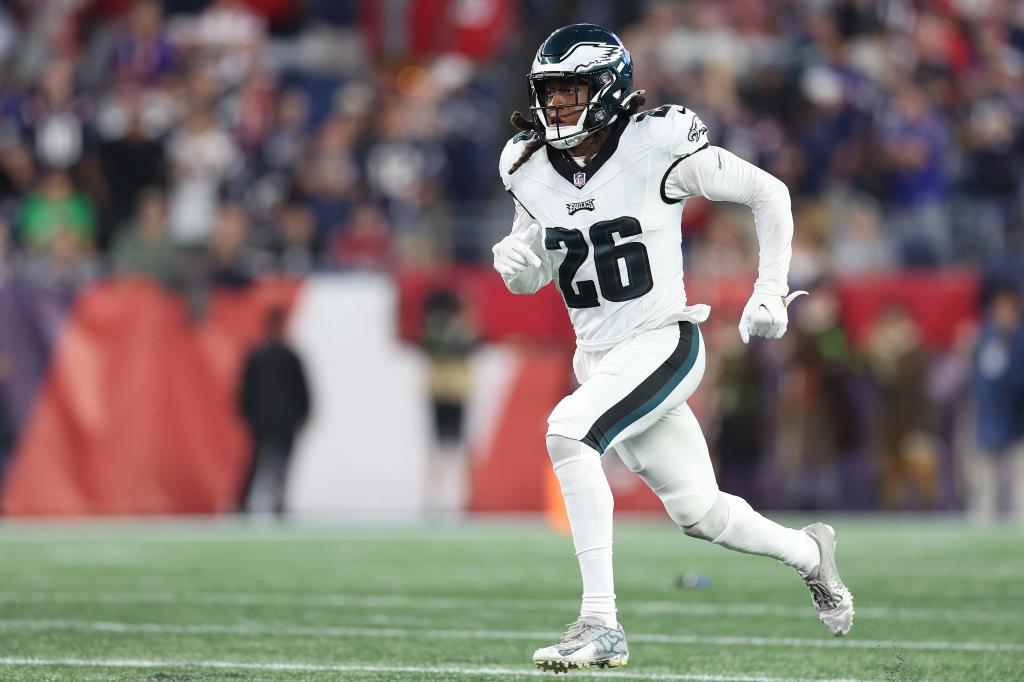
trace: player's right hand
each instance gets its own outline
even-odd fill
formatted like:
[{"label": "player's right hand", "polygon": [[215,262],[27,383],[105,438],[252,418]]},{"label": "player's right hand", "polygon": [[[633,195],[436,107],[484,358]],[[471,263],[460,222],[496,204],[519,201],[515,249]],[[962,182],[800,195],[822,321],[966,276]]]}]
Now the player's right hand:
[{"label": "player's right hand", "polygon": [[541,266],[541,260],[532,249],[528,239],[535,236],[539,236],[539,226],[535,224],[529,228],[524,236],[513,234],[508,235],[492,248],[494,259],[494,268],[501,276],[512,277],[531,267],[537,268]]}]

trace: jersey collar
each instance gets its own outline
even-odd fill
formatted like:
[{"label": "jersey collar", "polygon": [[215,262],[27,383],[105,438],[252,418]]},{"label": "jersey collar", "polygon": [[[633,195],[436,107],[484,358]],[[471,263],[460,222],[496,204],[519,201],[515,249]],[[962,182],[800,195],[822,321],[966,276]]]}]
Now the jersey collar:
[{"label": "jersey collar", "polygon": [[622,133],[630,121],[630,116],[623,112],[612,126],[611,133],[599,151],[588,163],[581,167],[573,160],[566,150],[557,149],[549,145],[545,145],[549,162],[555,171],[571,184],[578,189],[582,189],[585,185],[597,172],[600,168],[616,151]]}]

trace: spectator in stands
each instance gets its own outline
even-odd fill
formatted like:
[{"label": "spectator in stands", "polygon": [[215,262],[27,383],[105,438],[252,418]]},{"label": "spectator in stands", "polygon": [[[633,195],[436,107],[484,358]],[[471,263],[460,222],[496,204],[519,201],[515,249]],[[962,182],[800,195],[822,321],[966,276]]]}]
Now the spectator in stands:
[{"label": "spectator in stands", "polygon": [[176,54],[163,29],[161,5],[157,0],[137,0],[130,11],[126,28],[122,33],[114,38],[111,59],[111,66],[116,77],[122,80],[128,80],[144,83],[152,83],[171,71],[175,64]]},{"label": "spectator in stands", "polygon": [[297,197],[290,197],[279,207],[274,225],[275,230],[273,248],[277,261],[277,270],[292,275],[306,275],[312,272],[318,260],[315,242],[316,232],[315,218],[308,204]]},{"label": "spectator in stands", "polygon": [[951,226],[947,202],[949,189],[946,169],[949,140],[944,121],[920,88],[909,82],[899,85],[881,122],[881,149],[887,173],[888,222],[903,265],[911,266],[937,266],[947,263],[952,255]]},{"label": "spectator in stands", "polygon": [[42,75],[37,92],[23,101],[20,108],[21,120],[25,134],[31,141],[33,153],[41,166],[59,169],[73,169],[81,160],[85,150],[86,130],[92,111],[91,103],[84,98],[76,96],[74,87],[75,65],[71,59],[55,58],[48,63]]},{"label": "spectator in stands", "polygon": [[809,103],[801,123],[798,142],[801,153],[803,173],[800,182],[800,193],[811,196],[818,196],[827,190],[831,184],[849,174],[862,144],[862,118],[855,107],[847,100],[848,94],[846,90],[852,88],[844,83],[843,75],[838,69],[821,65],[806,70],[802,75],[801,81],[802,93]]},{"label": "spectator in stands", "polygon": [[[245,360],[239,394],[240,410],[253,441],[253,450],[238,502],[239,511],[247,512],[268,509],[280,517],[284,512],[287,471],[296,436],[309,416],[310,396],[302,361],[285,339],[286,310],[275,307],[266,317],[264,342],[252,350]],[[271,504],[259,503],[269,497]]]},{"label": "spectator in stands", "polygon": [[[376,125],[373,137],[366,151],[367,184],[373,197],[382,202],[398,239],[420,236],[428,229],[426,208],[437,201],[440,182],[443,176],[445,157],[437,136],[436,110],[415,97],[401,96],[388,99],[379,115],[374,121]],[[408,88],[419,87],[409,83]]]},{"label": "spectator in stands", "polygon": [[182,25],[175,38],[192,57],[212,64],[220,77],[231,86],[239,85],[257,64],[260,57],[259,49],[263,42],[267,28],[264,19],[256,14],[241,0],[214,0],[199,15]]},{"label": "spectator in stands", "polygon": [[239,152],[233,139],[217,122],[209,107],[207,88],[218,87],[208,81],[214,77],[208,73],[198,73],[193,76],[191,88],[193,96],[197,99],[181,126],[169,140],[167,151],[172,180],[169,202],[171,234],[176,242],[184,246],[199,247],[204,246],[210,236],[216,213],[218,194],[231,174],[238,170]]},{"label": "spectator in stands", "polygon": [[251,218],[245,207],[238,203],[227,201],[221,203],[217,213],[216,224],[210,241],[209,256],[209,277],[211,284],[236,288],[246,286],[251,282],[254,271],[255,254],[248,244],[251,222]]},{"label": "spectator in stands", "polygon": [[885,509],[898,510],[911,506],[917,509],[934,510],[938,492],[938,444],[935,403],[928,392],[931,358],[923,343],[917,323],[903,305],[891,304],[880,314],[871,332],[866,352],[867,363],[874,386],[875,451],[878,455],[882,504]]},{"label": "spectator in stands", "polygon": [[126,86],[102,108],[97,120],[97,127],[102,141],[98,148],[106,206],[97,241],[100,249],[105,249],[116,242],[118,233],[135,210],[145,188],[166,186],[166,164],[163,145],[156,137],[156,131],[148,131],[144,119],[142,91]]},{"label": "spectator in stands", "polygon": [[1024,314],[1019,283],[1000,285],[990,294],[973,359],[973,384],[975,395],[975,417],[977,425],[977,454],[968,460],[965,475],[967,483],[967,505],[970,515],[981,518],[990,518],[996,515],[1024,520]]},{"label": "spectator in stands", "polygon": [[823,280],[813,285],[814,295],[794,306],[792,327],[786,336],[786,354],[779,378],[778,396],[773,407],[776,426],[776,452],[787,503],[802,509],[819,509],[848,504],[859,496],[857,479],[849,474],[849,463],[857,454],[860,417],[853,386],[855,368],[846,334],[840,326],[840,300],[833,284]]},{"label": "spectator in stands", "polygon": [[62,171],[54,170],[46,174],[36,190],[26,197],[20,221],[21,228],[20,232],[21,242],[30,248],[42,252],[51,251],[59,241],[73,241],[82,249],[89,249],[94,238],[95,220],[92,204],[86,196],[75,188],[68,174]]},{"label": "spectator in stands", "polygon": [[323,244],[347,217],[352,203],[358,199],[364,187],[355,156],[361,122],[357,117],[333,113],[315,134],[315,141],[301,169],[301,188],[308,197],[317,220],[317,242]]},{"label": "spectator in stands", "polygon": [[308,151],[309,98],[302,90],[295,88],[288,88],[278,93],[274,122],[259,154],[259,162],[262,168],[269,172],[293,174]]},{"label": "spectator in stands", "polygon": [[831,260],[838,271],[852,275],[890,269],[893,264],[894,258],[881,231],[881,215],[876,202],[866,195],[853,195],[838,202],[829,216],[832,229],[831,240]]},{"label": "spectator in stands", "polygon": [[227,121],[235,141],[244,155],[246,163],[251,163],[272,131],[274,124],[275,99],[277,88],[276,77],[266,69],[253,70],[231,100],[231,106],[228,112]]},{"label": "spectator in stands", "polygon": [[175,269],[176,253],[167,228],[167,217],[165,196],[160,190],[152,188],[141,193],[136,210],[134,221],[119,237],[113,251],[114,272],[123,275],[135,274],[148,276],[165,284],[171,284]]},{"label": "spectator in stands", "polygon": [[328,255],[331,263],[345,268],[386,269],[391,265],[391,233],[386,214],[376,204],[366,203],[357,206],[352,212],[351,219],[338,231],[333,234]]},{"label": "spectator in stands", "polygon": [[37,280],[67,286],[73,286],[93,276],[93,242],[95,235],[95,219],[91,203],[85,195],[74,188],[67,173],[53,169],[44,177],[37,190],[26,198],[20,219],[19,239],[30,251],[32,273]]},{"label": "spectator in stands", "polygon": [[7,203],[16,202],[30,192],[34,184],[36,171],[31,154],[12,126],[8,126],[0,131],[0,202]]},{"label": "spectator in stands", "polygon": [[962,197],[962,228],[958,234],[958,249],[963,257],[978,262],[991,262],[1000,258],[1008,244],[1011,230],[1020,231],[1023,222],[1020,178],[1024,176],[1024,128],[1020,84],[1009,85],[1020,78],[1008,78],[998,66],[993,65],[980,77],[981,83],[967,83],[968,97],[961,126],[965,150],[965,192]]},{"label": "spectator in stands", "polygon": [[207,242],[192,245],[173,243],[177,253],[174,280],[185,298],[191,320],[197,321],[205,317],[211,287],[243,288],[249,285],[256,273],[258,258],[257,251],[248,244],[251,231],[251,218],[246,208],[240,203],[225,199],[217,207],[212,230]]},{"label": "spectator in stands", "polygon": [[[251,113],[250,118],[267,117],[265,134],[258,142],[258,146],[247,150],[248,154],[243,186],[247,205],[256,215],[271,215],[279,212],[281,202],[301,201],[308,206],[310,202],[301,187],[301,168],[313,148],[308,131],[310,123],[310,98],[301,88],[287,87],[270,92],[273,101],[266,102],[271,111]],[[260,247],[272,250],[276,237],[271,229],[258,232],[256,236]],[[247,104],[249,108],[258,110],[262,105],[250,98]],[[252,137],[249,141],[253,145],[258,138]]]}]

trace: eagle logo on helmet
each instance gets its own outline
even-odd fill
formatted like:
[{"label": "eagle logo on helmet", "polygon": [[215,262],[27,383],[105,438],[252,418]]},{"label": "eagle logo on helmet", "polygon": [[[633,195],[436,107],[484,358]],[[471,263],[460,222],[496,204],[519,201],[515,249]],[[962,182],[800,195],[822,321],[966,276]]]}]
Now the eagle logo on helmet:
[{"label": "eagle logo on helmet", "polygon": [[598,55],[592,60],[580,65],[577,69],[587,69],[602,64],[615,62],[619,57],[621,53],[621,48],[606,46],[600,46]]},{"label": "eagle logo on helmet", "polygon": [[565,61],[571,56],[581,59],[590,59],[581,63],[574,68],[578,71],[586,70],[598,65],[614,63],[622,54],[622,48],[616,46],[596,43],[577,43],[566,54],[562,56],[561,61]]}]

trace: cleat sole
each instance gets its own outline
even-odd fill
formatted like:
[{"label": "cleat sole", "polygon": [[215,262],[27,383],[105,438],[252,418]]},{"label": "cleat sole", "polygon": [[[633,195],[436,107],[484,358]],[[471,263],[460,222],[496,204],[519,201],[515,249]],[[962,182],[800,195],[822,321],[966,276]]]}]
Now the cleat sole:
[{"label": "cleat sole", "polygon": [[623,667],[628,664],[628,656],[617,656],[607,660],[599,661],[596,665],[600,668],[610,668]]},{"label": "cleat sole", "polygon": [[561,674],[566,674],[572,670],[588,669],[593,665],[600,669],[624,667],[628,664],[628,655],[620,655],[607,660],[597,661],[592,664],[588,662],[550,661],[536,661],[535,666],[539,669],[546,672],[551,672],[556,675]]}]

